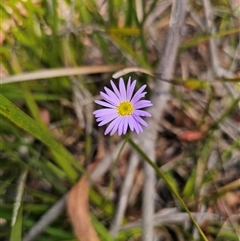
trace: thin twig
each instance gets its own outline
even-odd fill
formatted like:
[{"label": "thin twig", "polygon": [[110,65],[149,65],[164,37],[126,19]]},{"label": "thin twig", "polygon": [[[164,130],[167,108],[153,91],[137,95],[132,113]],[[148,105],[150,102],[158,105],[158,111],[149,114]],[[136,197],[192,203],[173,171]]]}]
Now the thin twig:
[{"label": "thin twig", "polygon": [[22,239],[24,241],[32,241],[36,239],[47,227],[61,215],[65,207],[66,202],[68,193],[67,195],[66,193],[62,198],[49,209],[40,219]]},{"label": "thin twig", "polygon": [[[97,167],[97,168],[94,169],[90,175],[90,178],[92,182],[94,182],[98,180],[102,175],[107,172],[114,160],[116,160],[117,156],[121,149],[123,145],[124,141],[121,141],[114,149],[113,151],[112,151],[102,160],[101,161]],[[129,147],[129,145],[127,142],[122,151],[123,154]]]},{"label": "thin twig", "polygon": [[117,233],[121,224],[122,219],[124,215],[126,209],[130,191],[131,190],[134,179],[135,171],[137,167],[139,162],[139,158],[134,154],[132,154],[130,158],[130,160],[127,172],[121,189],[120,196],[116,209],[115,215],[111,225],[110,232],[114,237]]},{"label": "thin twig", "polygon": [[[186,222],[190,221],[189,215],[187,213],[183,212],[179,212],[174,208],[172,209],[162,211],[164,212],[156,213],[154,216],[154,226],[156,227],[160,225],[176,225],[181,224],[181,225]],[[202,226],[206,223],[213,222],[215,222],[219,220],[219,215],[217,214],[204,212],[202,213],[191,213],[194,218],[199,219],[201,227]],[[139,227],[142,225],[142,220],[138,220],[133,222],[122,226],[120,230],[123,231],[128,230]]]}]

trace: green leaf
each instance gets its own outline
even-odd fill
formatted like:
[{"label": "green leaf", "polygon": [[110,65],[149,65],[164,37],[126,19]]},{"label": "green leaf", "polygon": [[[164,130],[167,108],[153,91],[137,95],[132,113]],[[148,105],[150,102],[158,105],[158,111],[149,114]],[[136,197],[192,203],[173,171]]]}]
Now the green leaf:
[{"label": "green leaf", "polygon": [[114,34],[112,34],[110,35],[113,40],[125,51],[130,55],[143,67],[148,68],[146,69],[151,69],[150,66],[146,60],[137,54],[133,48],[125,41],[121,38]]},{"label": "green leaf", "polygon": [[100,222],[99,221],[94,215],[91,215],[92,222],[94,227],[101,238],[101,240],[108,241],[114,241],[113,237],[110,235],[108,231],[102,223]]},{"label": "green leaf", "polygon": [[106,215],[113,215],[114,211],[114,207],[111,203],[96,192],[95,190],[91,189],[89,191],[89,195],[91,202],[92,203],[96,206],[100,208],[104,213]]},{"label": "green leaf", "polygon": [[134,240],[139,240],[140,236],[142,232],[142,231],[141,227],[132,227],[132,228],[124,230],[120,230],[118,233],[116,240],[117,241],[125,241],[130,239],[130,240],[134,238]]},{"label": "green leaf", "polygon": [[2,115],[19,127],[26,131],[42,142],[50,148],[50,150],[54,151],[63,157],[62,159],[56,159],[57,164],[62,167],[62,168],[67,175],[70,181],[75,182],[79,176],[77,172],[74,167],[78,169],[79,171],[84,172],[83,168],[79,166],[78,162],[75,159],[66,149],[51,136],[49,134],[43,127],[27,115],[2,95],[0,95],[1,104],[0,109],[0,114]]},{"label": "green leaf", "polygon": [[130,28],[124,27],[126,28],[110,28],[106,29],[106,32],[110,34],[128,35],[134,35],[132,36],[140,35],[140,30],[137,28]]},{"label": "green leaf", "polygon": [[210,87],[209,83],[199,80],[189,79],[185,81],[183,81],[183,86],[189,89],[193,90],[202,89],[206,89]]},{"label": "green leaf", "polygon": [[196,172],[195,168],[192,172],[191,176],[188,179],[183,191],[183,196],[188,198],[192,196],[194,193],[194,189],[196,176]]},{"label": "green leaf", "polygon": [[175,78],[171,80],[171,83],[178,85],[182,85],[187,88],[193,90],[202,89],[206,89],[210,88],[210,83],[206,80],[193,79],[193,78],[185,80],[180,78]]},{"label": "green leaf", "polygon": [[23,212],[22,199],[24,191],[24,187],[26,180],[28,171],[25,170],[21,175],[20,175],[18,188],[16,198],[14,205],[13,213],[12,218],[12,228],[11,230],[10,241],[21,241],[22,239],[22,220],[23,222],[22,216]]},{"label": "green leaf", "polygon": [[21,205],[18,211],[17,218],[16,216],[16,221],[13,227],[12,228],[11,232],[10,241],[21,241],[22,239],[22,217],[23,205]]}]

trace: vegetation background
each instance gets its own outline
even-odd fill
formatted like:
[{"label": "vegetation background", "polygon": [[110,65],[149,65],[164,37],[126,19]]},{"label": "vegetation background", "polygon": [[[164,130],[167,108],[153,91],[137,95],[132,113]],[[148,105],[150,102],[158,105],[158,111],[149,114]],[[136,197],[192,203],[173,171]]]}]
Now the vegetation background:
[{"label": "vegetation background", "polygon": [[[124,241],[129,240],[152,240],[203,240],[240,241],[240,79],[240,6],[238,0],[203,1],[131,0],[21,0],[2,0],[0,4],[1,27],[0,32],[1,55],[0,120],[0,170],[1,176],[0,195],[0,240],[27,241],[79,240],[83,241],[108,240]],[[134,136],[126,144],[123,137],[102,135],[104,128],[98,128],[91,112],[96,108],[92,101],[99,97],[99,92],[113,77],[123,76],[126,81],[129,76],[138,80],[138,86],[148,83],[148,96],[151,100],[160,86],[168,86],[160,94],[163,101],[155,103],[152,111],[159,115],[145,132],[153,128],[152,140],[154,151],[148,152],[145,147],[149,140],[141,141],[141,137]],[[177,22],[172,22],[175,4],[184,6],[184,22],[178,32],[177,55],[165,56],[171,24],[175,26]],[[174,64],[174,71],[169,79],[163,77],[164,70],[158,67],[164,62]],[[148,167],[152,170],[151,177],[145,175]],[[149,184],[154,192],[145,186]],[[86,176],[91,178],[89,185]],[[146,202],[151,195],[155,197]]]}]

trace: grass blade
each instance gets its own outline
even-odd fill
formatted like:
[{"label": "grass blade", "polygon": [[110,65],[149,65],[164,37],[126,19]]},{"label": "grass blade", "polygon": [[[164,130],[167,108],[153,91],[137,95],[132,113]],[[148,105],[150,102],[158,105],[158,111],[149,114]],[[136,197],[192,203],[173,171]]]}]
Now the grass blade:
[{"label": "grass blade", "polygon": [[22,174],[19,179],[19,184],[17,192],[16,200],[14,206],[13,214],[12,219],[12,226],[10,238],[10,241],[21,241],[22,239],[22,220],[23,222],[22,216],[23,210],[22,199],[24,191],[24,187],[28,171],[27,173],[26,169]]},{"label": "grass blade", "polygon": [[1,84],[5,84],[9,83],[25,81],[50,78],[66,76],[77,75],[82,75],[99,73],[103,73],[115,71],[120,69],[124,66],[115,65],[113,66],[86,66],[71,68],[61,68],[57,69],[43,70],[29,73],[25,73],[4,78],[1,80]]},{"label": "grass blade", "polygon": [[[63,168],[69,179],[73,182],[78,178],[78,174],[76,170],[72,167],[71,163],[76,168],[84,173],[84,171],[78,164],[74,157],[59,143],[42,128],[40,124],[39,124],[27,115],[2,95],[0,95],[1,104],[0,109],[0,114],[7,118],[8,120],[12,122],[17,126],[21,128],[29,133],[49,147],[49,148],[65,158],[61,159],[56,159],[57,164]],[[63,160],[60,164],[59,160]]]},{"label": "grass blade", "polygon": [[163,179],[170,190],[174,196],[178,199],[182,206],[188,214],[190,218],[199,232],[204,241],[208,241],[207,237],[205,235],[196,221],[187,207],[183,200],[180,196],[175,187],[171,184],[166,176],[159,168],[156,164],[149,159],[149,158],[139,146],[129,137],[128,141],[129,141],[130,144],[140,155],[155,171],[159,177]]}]

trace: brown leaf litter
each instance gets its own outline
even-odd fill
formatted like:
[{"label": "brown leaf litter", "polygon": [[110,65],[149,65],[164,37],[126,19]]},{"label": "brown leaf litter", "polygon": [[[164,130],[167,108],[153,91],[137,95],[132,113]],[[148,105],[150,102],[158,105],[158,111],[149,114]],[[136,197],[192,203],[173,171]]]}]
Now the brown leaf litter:
[{"label": "brown leaf litter", "polygon": [[81,241],[100,241],[96,232],[92,224],[89,212],[89,197],[88,199],[89,185],[88,180],[86,176],[83,176],[78,182],[71,190],[68,196],[67,203],[67,209],[68,215],[71,221],[76,237]]}]

